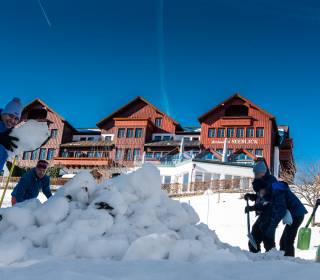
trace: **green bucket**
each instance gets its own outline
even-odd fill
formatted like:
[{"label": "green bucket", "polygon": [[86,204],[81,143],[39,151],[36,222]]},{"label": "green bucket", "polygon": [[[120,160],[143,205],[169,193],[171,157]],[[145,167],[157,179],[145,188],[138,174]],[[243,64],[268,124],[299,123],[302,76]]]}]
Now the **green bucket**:
[{"label": "green bucket", "polygon": [[309,228],[300,228],[298,236],[298,241],[297,248],[301,250],[308,250],[310,248],[311,234],[311,229]]}]

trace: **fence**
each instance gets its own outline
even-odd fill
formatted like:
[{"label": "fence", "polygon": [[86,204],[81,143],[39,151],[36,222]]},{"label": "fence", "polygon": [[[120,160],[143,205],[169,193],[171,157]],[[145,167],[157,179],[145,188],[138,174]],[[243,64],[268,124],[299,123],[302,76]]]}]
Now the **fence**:
[{"label": "fence", "polygon": [[[200,182],[194,182],[187,184],[172,183],[170,184],[162,184],[162,189],[166,190],[170,196],[185,196],[200,195],[209,190],[216,193],[243,193],[251,190],[251,179],[247,178],[243,178],[241,179],[215,180]],[[63,186],[69,179],[55,178],[51,178],[50,182],[52,190],[54,191],[61,186]],[[11,177],[8,188],[13,189],[20,179],[20,177]],[[0,189],[2,189],[8,177],[4,177],[0,176]]]}]

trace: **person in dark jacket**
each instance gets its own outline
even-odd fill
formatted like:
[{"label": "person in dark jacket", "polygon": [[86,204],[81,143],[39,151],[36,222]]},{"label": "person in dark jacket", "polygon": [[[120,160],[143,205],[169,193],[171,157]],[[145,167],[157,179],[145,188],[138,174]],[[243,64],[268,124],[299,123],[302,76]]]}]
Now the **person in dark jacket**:
[{"label": "person in dark jacket", "polygon": [[20,140],[15,137],[10,136],[12,129],[18,124],[20,120],[23,107],[19,98],[15,98],[7,104],[4,109],[0,110],[0,172],[2,171],[8,157],[8,151],[13,151],[14,148],[17,148],[16,142]]},{"label": "person in dark jacket", "polygon": [[253,211],[259,216],[252,228],[252,232],[251,233],[256,242],[258,249],[254,248],[249,241],[249,250],[254,253],[257,253],[261,251],[261,243],[263,243],[266,251],[268,251],[275,247],[275,234],[271,235],[267,235],[266,233],[270,224],[270,221],[272,213],[272,193],[270,192],[273,183],[277,182],[276,178],[271,175],[265,162],[261,160],[255,163],[253,170],[255,177],[253,183],[253,189],[255,192],[254,194],[250,193],[245,194],[244,198],[255,202],[255,206],[250,206],[245,208],[246,213]]},{"label": "person in dark jacket", "polygon": [[295,257],[294,243],[299,228],[304,220],[304,216],[308,213],[306,209],[302,203],[299,199],[290,189],[287,183],[283,182],[279,182],[272,185],[272,213],[270,225],[266,233],[267,236],[273,236],[279,223],[284,217],[288,209],[292,217],[292,224],[286,225],[280,240],[280,250],[285,252],[285,256]]},{"label": "person in dark jacket", "polygon": [[40,189],[44,193],[47,198],[51,197],[52,195],[50,188],[50,178],[46,173],[48,166],[48,162],[43,160],[39,160],[36,167],[32,169],[23,175],[11,194],[12,198],[12,205],[22,202],[26,200],[36,198],[39,194]]}]

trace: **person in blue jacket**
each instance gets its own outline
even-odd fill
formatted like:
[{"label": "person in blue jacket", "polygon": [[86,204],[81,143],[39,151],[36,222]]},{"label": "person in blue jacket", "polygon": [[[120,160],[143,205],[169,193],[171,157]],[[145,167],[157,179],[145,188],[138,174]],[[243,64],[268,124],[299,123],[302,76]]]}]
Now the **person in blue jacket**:
[{"label": "person in blue jacket", "polygon": [[280,240],[280,250],[284,252],[285,256],[295,257],[294,243],[298,230],[302,223],[304,219],[304,217],[308,212],[300,200],[290,189],[287,183],[283,182],[278,182],[273,184],[272,185],[272,212],[270,224],[266,233],[267,236],[273,236],[280,221],[285,217],[287,210],[289,211],[292,217],[292,223],[286,225]]},{"label": "person in blue jacket", "polygon": [[10,136],[12,129],[18,124],[20,120],[23,107],[19,98],[15,98],[7,104],[3,110],[0,109],[0,172],[2,171],[8,157],[7,151],[13,151],[14,148],[17,148],[16,142],[20,140],[15,137]]},{"label": "person in blue jacket", "polygon": [[52,195],[50,188],[50,177],[46,173],[48,166],[48,162],[43,160],[39,160],[36,167],[27,172],[23,175],[11,194],[12,198],[12,205],[31,199],[38,197],[40,190],[44,193],[47,198],[50,198]]}]

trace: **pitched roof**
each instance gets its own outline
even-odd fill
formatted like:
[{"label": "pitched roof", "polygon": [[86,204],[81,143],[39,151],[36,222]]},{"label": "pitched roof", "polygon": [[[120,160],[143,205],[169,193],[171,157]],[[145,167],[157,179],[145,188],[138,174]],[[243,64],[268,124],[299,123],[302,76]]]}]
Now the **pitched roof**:
[{"label": "pitched roof", "polygon": [[77,129],[76,129],[63,117],[51,108],[44,102],[40,99],[38,98],[34,100],[28,104],[24,107],[24,111],[28,109],[34,105],[34,104],[39,103],[43,106],[45,107],[53,113],[57,115],[60,119],[68,125],[74,130],[77,131]]},{"label": "pitched roof", "polygon": [[213,108],[209,110],[209,111],[202,115],[198,118],[199,122],[202,122],[207,116],[211,114],[222,106],[236,98],[242,99],[244,101],[248,103],[252,106],[257,108],[259,110],[267,115],[272,119],[275,119],[275,117],[271,114],[260,107],[256,105],[252,102],[244,97],[238,93],[236,93],[230,97]]},{"label": "pitched roof", "polygon": [[179,123],[165,113],[161,111],[156,107],[148,101],[142,97],[140,96],[138,96],[123,106],[119,109],[103,119],[96,124],[99,127],[105,123],[105,122],[114,117],[118,114],[124,111],[134,103],[139,100],[149,105],[155,110],[161,114],[164,115],[168,116],[173,122],[174,124],[179,125]]}]

